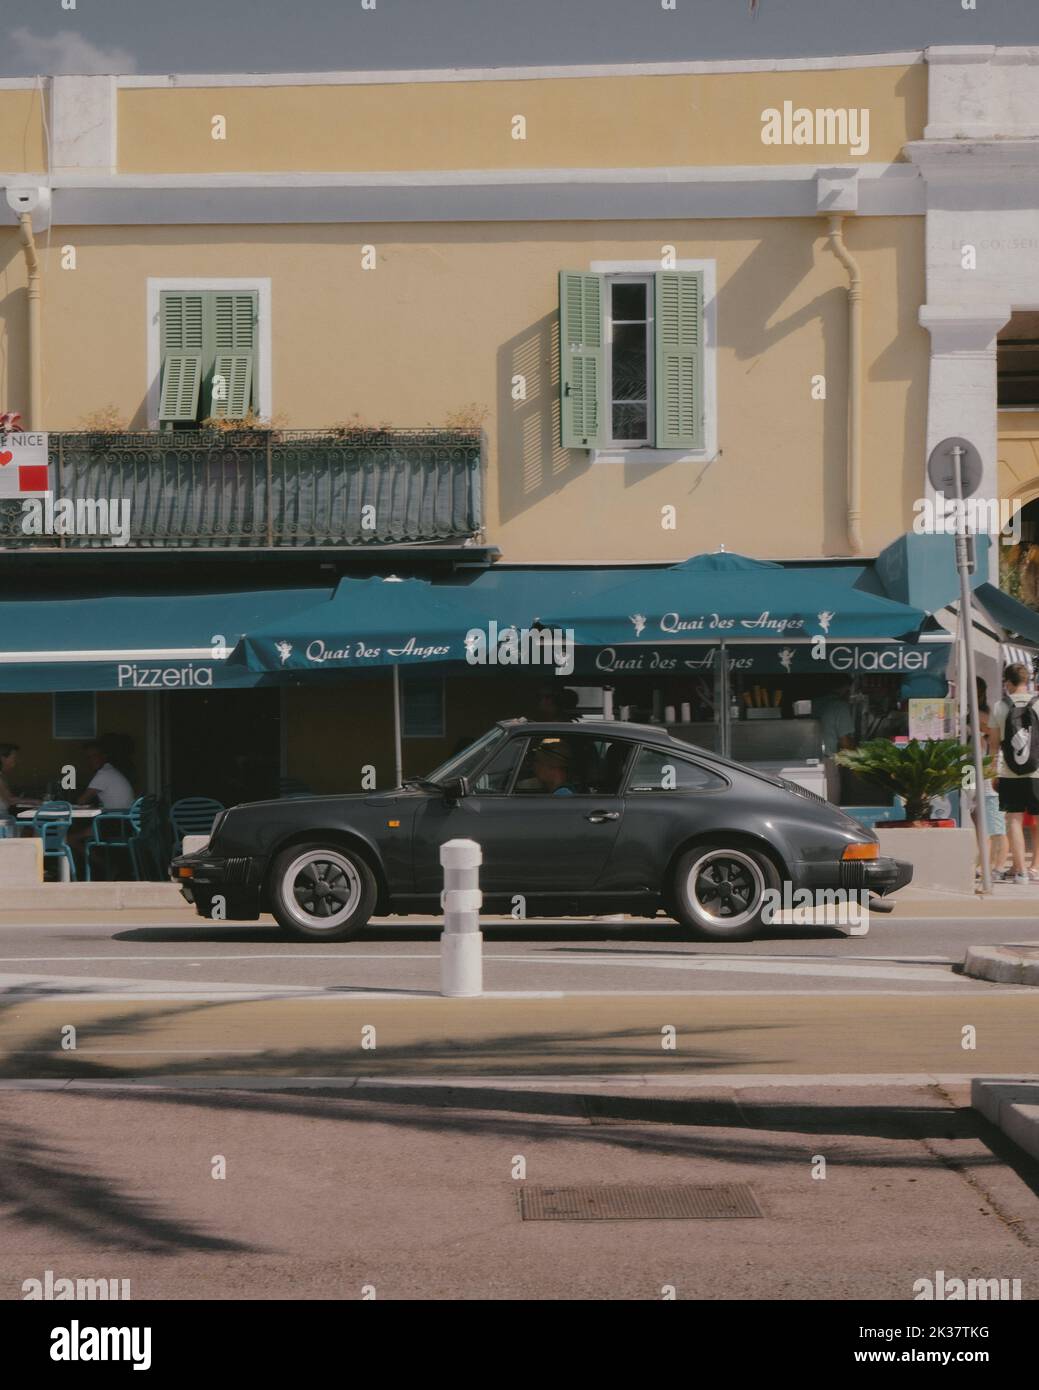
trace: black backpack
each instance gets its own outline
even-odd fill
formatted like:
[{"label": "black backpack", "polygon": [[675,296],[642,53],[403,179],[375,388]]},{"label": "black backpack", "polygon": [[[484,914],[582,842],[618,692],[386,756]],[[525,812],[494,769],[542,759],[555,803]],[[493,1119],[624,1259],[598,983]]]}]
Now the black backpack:
[{"label": "black backpack", "polygon": [[1019,705],[1008,699],[1008,710],[1001,742],[1003,757],[1007,771],[1021,775],[1028,775],[1039,769],[1039,716],[1035,708],[1039,696],[1033,696],[1026,705]]}]

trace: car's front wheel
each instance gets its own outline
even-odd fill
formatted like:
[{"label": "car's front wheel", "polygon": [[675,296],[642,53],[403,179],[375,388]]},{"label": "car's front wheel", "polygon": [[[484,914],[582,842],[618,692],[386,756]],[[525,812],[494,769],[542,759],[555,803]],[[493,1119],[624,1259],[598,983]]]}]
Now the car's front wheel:
[{"label": "car's front wheel", "polygon": [[756,934],[769,901],[765,894],[779,888],[780,876],[773,862],[762,853],[747,848],[714,844],[701,844],[683,854],[676,864],[670,898],[676,918],[698,935],[713,940],[728,941],[745,940]]},{"label": "car's front wheel", "polygon": [[374,875],[365,860],[351,850],[319,844],[306,844],[289,847],[277,856],[271,869],[270,896],[273,913],[282,929],[298,938],[309,940],[340,941],[354,938],[367,923],[375,906],[377,891]]}]

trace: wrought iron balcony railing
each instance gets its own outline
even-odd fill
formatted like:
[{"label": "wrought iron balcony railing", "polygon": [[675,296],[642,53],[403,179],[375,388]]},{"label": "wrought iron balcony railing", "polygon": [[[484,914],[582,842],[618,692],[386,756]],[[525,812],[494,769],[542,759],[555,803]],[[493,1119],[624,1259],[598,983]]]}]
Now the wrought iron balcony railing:
[{"label": "wrought iron balcony railing", "polygon": [[[129,505],[128,546],[134,548],[283,547],[338,547],[458,541],[474,536],[482,525],[481,434],[466,430],[205,430],[190,432],[123,434],[52,433],[49,437],[50,481],[54,503],[65,500],[75,505],[60,510],[87,529],[117,501]],[[34,534],[26,528],[26,513],[20,500],[0,500],[0,546],[92,548],[111,546],[111,536],[101,534]],[[61,526],[56,505],[51,509],[56,531]]]}]

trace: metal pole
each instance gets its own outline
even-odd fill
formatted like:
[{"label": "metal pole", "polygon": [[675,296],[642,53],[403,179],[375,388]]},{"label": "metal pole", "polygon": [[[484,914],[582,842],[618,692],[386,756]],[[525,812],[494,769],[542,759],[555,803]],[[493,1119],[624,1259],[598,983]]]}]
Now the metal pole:
[{"label": "metal pole", "polygon": [[986,788],[984,773],[973,639],[973,616],[969,579],[969,543],[962,492],[962,447],[954,446],[952,450],[955,493],[957,503],[956,560],[960,583],[960,631],[962,636],[975,782],[974,816],[981,870],[981,890],[984,895],[992,891],[985,802]]},{"label": "metal pole", "polygon": [[400,688],[399,668],[396,664],[392,667],[393,690],[394,734],[395,786],[401,786],[403,781],[402,770],[402,744],[401,721]]},{"label": "metal pole", "polygon": [[719,647],[720,669],[719,675],[720,723],[719,730],[721,755],[727,757],[731,756],[731,737],[729,703],[729,675],[725,642],[721,641]]}]

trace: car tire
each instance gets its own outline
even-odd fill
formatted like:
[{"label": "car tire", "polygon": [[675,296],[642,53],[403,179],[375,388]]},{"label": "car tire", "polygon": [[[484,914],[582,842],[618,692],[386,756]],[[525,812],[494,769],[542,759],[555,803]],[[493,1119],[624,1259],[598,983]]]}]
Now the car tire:
[{"label": "car tire", "polygon": [[698,845],[679,857],[667,897],[677,919],[698,937],[719,941],[745,941],[758,933],[767,902],[765,891],[779,889],[781,879],[775,864],[763,853],[745,847],[711,843]]},{"label": "car tire", "polygon": [[363,858],[353,850],[319,843],[293,845],[278,854],[273,863],[270,878],[270,897],[273,914],[283,930],[297,939],[316,941],[344,941],[354,938],[367,923],[375,907],[377,890],[374,874]]}]

